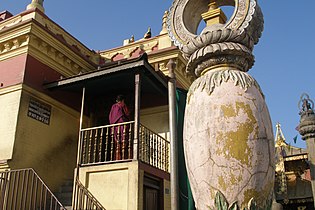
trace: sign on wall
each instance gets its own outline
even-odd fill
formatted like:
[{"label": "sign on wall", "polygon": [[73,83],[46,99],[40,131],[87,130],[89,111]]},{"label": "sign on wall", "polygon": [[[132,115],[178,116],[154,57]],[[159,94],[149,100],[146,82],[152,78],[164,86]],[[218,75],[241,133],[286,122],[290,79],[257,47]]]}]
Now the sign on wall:
[{"label": "sign on wall", "polygon": [[28,111],[27,115],[30,117],[43,123],[49,125],[50,121],[51,111],[51,106],[35,99],[34,98],[30,98],[29,104]]}]

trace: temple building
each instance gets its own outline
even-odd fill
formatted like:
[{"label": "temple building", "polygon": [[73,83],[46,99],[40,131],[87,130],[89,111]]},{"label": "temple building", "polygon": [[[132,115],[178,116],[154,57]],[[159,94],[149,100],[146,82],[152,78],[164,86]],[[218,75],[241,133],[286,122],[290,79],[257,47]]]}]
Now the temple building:
[{"label": "temple building", "polygon": [[[32,1],[22,13],[13,16],[9,11],[0,12],[0,100],[1,104],[0,113],[0,167],[1,171],[0,184],[0,209],[40,209],[48,206],[52,209],[63,208],[84,209],[170,209],[170,157],[168,91],[168,63],[177,63],[171,66],[176,75],[178,107],[183,110],[187,90],[193,79],[184,74],[186,62],[178,48],[173,45],[167,33],[166,26],[167,12],[163,17],[161,33],[152,38],[150,28],[141,40],[127,39],[122,46],[114,49],[97,52],[89,49],[47,16],[44,11],[43,1]],[[130,111],[129,119],[122,123],[110,124],[108,116],[118,94],[123,94]]]},{"label": "temple building", "polygon": [[287,143],[281,129],[281,125],[278,123],[276,126],[275,144],[276,150],[276,170],[275,191],[275,195],[277,202],[282,204],[284,210],[299,209],[297,210],[306,209],[314,209],[314,203],[311,183],[310,168],[307,151],[301,148],[295,147]]},{"label": "temple building", "polygon": [[[182,125],[187,90],[195,78],[185,72],[187,62],[180,51],[170,39],[166,28],[167,12],[163,15],[160,35],[152,36],[150,28],[141,40],[136,40],[132,37],[123,41],[123,45],[113,49],[96,52],[88,48],[45,14],[42,0],[33,0],[22,13],[14,15],[7,11],[0,12],[0,184],[0,209],[74,209],[171,210],[170,159],[169,84],[172,79],[170,73],[174,72],[176,76],[176,89],[178,142],[181,143]],[[293,147],[286,143],[279,124],[277,128],[276,141],[277,160],[275,192],[277,201],[284,205],[284,209],[312,209],[313,197],[309,182],[309,169],[305,150]],[[182,145],[180,143],[178,162],[179,168],[180,202],[181,210],[193,208],[185,167]],[[130,113],[128,120],[117,123],[110,123],[109,116],[112,105],[116,103],[116,96],[123,94]],[[220,12],[214,17],[205,13],[204,18],[209,24],[216,17],[220,23],[226,20],[225,16]]]}]

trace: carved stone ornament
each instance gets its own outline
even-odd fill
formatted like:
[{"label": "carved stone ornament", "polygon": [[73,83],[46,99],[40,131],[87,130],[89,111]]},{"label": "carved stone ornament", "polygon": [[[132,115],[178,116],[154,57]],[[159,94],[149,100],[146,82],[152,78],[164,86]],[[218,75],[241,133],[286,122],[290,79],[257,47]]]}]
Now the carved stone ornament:
[{"label": "carved stone ornament", "polygon": [[[184,148],[187,171],[196,207],[199,210],[211,209],[215,210],[246,209],[254,209],[267,210],[271,208],[273,193],[275,172],[274,161],[274,147],[272,125],[267,106],[262,92],[256,80],[246,73],[254,64],[253,48],[258,42],[263,29],[263,16],[256,0],[174,0],[168,18],[168,31],[171,38],[181,51],[188,62],[186,68],[187,74],[193,75],[196,79],[190,87],[186,104],[184,127]],[[219,8],[210,8],[213,4],[217,7],[226,6],[233,6],[235,10],[231,18],[225,23],[208,19],[207,25],[202,31],[200,35],[196,34],[199,23],[203,17],[210,17],[210,13]]]},{"label": "carved stone ornament", "polygon": [[314,103],[310,98],[308,94],[304,93],[301,96],[299,103],[300,113],[299,113],[301,116],[300,123],[298,128],[299,132],[301,135],[303,140],[312,139],[310,138],[315,138],[315,120]]},{"label": "carved stone ornament", "polygon": [[[240,208],[237,203],[238,202],[235,202],[232,204],[230,206],[224,195],[219,191],[218,191],[215,198],[215,204],[216,210],[259,210],[256,203],[253,198],[251,199],[250,200],[247,206],[248,207]],[[271,205],[267,208],[269,209],[264,209],[262,210],[267,210],[271,209]],[[209,210],[214,210],[211,208],[209,208]]]},{"label": "carved stone ornament", "polygon": [[32,0],[32,2],[27,6],[27,10],[28,9],[36,8],[42,11],[43,13],[45,10],[43,4],[44,0]]},{"label": "carved stone ornament", "polygon": [[262,92],[259,85],[255,79],[249,75],[243,72],[236,70],[221,70],[219,71],[213,71],[198,79],[192,85],[189,90],[187,99],[189,103],[191,95],[198,89],[201,89],[201,91],[206,91],[209,95],[213,92],[215,88],[221,86],[222,82],[226,82],[230,80],[237,86],[241,88],[245,91],[247,91],[249,87],[255,86],[262,94]]},{"label": "carved stone ornament", "polygon": [[[245,56],[246,55],[253,50],[254,44],[257,44],[263,30],[263,16],[260,8],[256,0],[219,0],[216,2],[217,6],[234,6],[235,8],[234,14],[226,24],[217,24],[208,26],[202,31],[200,35],[196,34],[198,26],[201,20],[201,14],[207,11],[209,2],[205,1],[181,0],[174,0],[172,7],[171,7],[168,19],[168,28],[169,34],[175,45],[179,47],[189,61],[189,63],[197,63],[193,65],[188,65],[187,71],[192,71],[196,70],[192,66],[200,64],[202,60],[190,57],[199,49],[199,57],[204,56],[208,57],[211,56],[212,52],[209,48],[213,48],[220,51],[225,54],[233,54],[237,51],[241,51],[237,53],[241,55],[243,51]],[[249,64],[246,69],[239,69],[246,72],[252,65],[254,60],[253,56],[248,60]],[[216,49],[219,43],[225,43],[221,49]],[[200,76],[198,71],[195,76]],[[231,43],[235,43],[237,45],[232,45]]]}]

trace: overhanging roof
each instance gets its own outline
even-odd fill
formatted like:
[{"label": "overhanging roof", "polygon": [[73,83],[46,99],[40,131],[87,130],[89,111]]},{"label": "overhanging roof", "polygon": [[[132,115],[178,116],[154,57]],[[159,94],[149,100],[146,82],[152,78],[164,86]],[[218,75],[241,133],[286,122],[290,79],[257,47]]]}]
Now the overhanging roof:
[{"label": "overhanging roof", "polygon": [[99,69],[92,72],[82,74],[45,84],[44,87],[51,90],[55,90],[55,89],[74,92],[81,92],[83,87],[87,88],[86,89],[87,93],[97,95],[115,91],[120,92],[132,91],[134,87],[135,83],[134,75],[137,73],[141,73],[141,79],[142,83],[141,88],[141,92],[161,95],[167,95],[167,80],[165,76],[155,71],[152,66],[148,63],[146,53],[140,57],[136,59],[116,62],[111,63]]}]

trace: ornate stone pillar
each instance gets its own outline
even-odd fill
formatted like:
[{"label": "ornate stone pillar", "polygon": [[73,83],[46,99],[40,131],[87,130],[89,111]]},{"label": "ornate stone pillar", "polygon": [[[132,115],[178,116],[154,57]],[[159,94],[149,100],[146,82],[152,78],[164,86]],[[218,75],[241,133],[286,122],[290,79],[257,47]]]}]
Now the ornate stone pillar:
[{"label": "ornate stone pillar", "polygon": [[[214,209],[259,209],[263,210],[270,209],[272,204],[274,180],[274,149],[272,125],[263,94],[258,84],[253,77],[246,73],[254,65],[253,46],[257,44],[263,29],[263,16],[256,0],[224,0],[218,1],[174,0],[168,19],[168,28],[170,37],[181,50],[188,61],[187,68],[187,74],[192,75],[196,78],[189,90],[186,106],[184,128],[184,142],[185,156],[189,178],[197,210]],[[235,11],[231,18],[226,23],[222,23],[223,16],[219,10],[220,6],[235,6]],[[199,36],[196,33],[201,17],[206,17],[207,25]],[[219,20],[214,23],[211,18]]]},{"label": "ornate stone pillar", "polygon": [[[311,175],[311,181],[313,196],[314,198],[315,192],[315,119],[314,106],[314,102],[310,99],[308,95],[304,93],[301,97],[299,104],[300,109],[300,113],[299,113],[301,117],[300,119],[300,123],[298,129],[302,137],[302,139],[306,141],[307,149]],[[314,208],[315,206],[315,201],[314,203]]]}]

